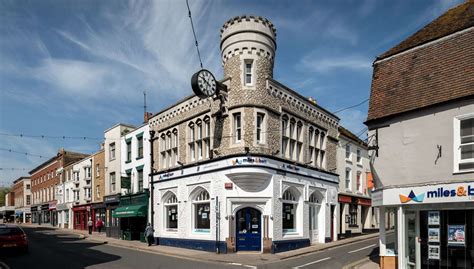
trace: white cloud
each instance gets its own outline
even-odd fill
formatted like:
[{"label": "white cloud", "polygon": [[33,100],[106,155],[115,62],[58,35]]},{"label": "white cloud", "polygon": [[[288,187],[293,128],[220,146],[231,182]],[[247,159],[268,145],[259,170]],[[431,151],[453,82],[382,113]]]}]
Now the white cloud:
[{"label": "white cloud", "polygon": [[372,69],[372,60],[367,57],[356,55],[343,56],[333,55],[335,56],[327,55],[317,55],[309,54],[300,61],[304,68],[310,71],[323,73],[343,69],[348,69],[354,71],[370,72]]}]

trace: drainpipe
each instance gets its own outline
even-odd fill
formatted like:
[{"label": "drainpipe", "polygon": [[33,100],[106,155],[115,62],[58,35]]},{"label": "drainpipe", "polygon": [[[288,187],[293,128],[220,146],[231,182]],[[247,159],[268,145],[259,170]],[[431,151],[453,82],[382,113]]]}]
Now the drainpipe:
[{"label": "drainpipe", "polygon": [[150,181],[149,185],[150,193],[150,221],[151,226],[154,230],[154,186],[153,182],[154,166],[154,149],[153,144],[154,146],[154,140],[156,140],[155,135],[155,131],[153,130],[149,131],[150,137],[149,142],[150,140],[150,173],[149,175]]}]

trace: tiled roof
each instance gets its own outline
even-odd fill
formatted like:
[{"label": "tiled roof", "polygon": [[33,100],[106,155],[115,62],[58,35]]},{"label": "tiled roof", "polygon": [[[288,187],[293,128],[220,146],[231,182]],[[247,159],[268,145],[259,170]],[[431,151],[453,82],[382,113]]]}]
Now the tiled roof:
[{"label": "tiled roof", "polygon": [[468,1],[449,10],[414,34],[409,37],[391,49],[379,56],[377,59],[382,59],[428,42],[470,27],[474,26],[474,0],[468,0]]},{"label": "tiled roof", "polygon": [[[454,100],[474,97],[474,27],[429,44],[383,60],[379,60],[374,63],[369,109],[367,123],[376,120]],[[472,10],[468,13],[471,19],[463,17],[462,21],[473,21],[474,15],[471,1],[448,11],[449,14],[455,10]],[[442,20],[445,24],[460,25],[445,18],[445,13]],[[458,20],[460,16],[448,16],[452,20]],[[436,27],[443,27],[437,19]],[[472,6],[466,8],[467,3]],[[431,28],[431,23],[426,27]]]}]

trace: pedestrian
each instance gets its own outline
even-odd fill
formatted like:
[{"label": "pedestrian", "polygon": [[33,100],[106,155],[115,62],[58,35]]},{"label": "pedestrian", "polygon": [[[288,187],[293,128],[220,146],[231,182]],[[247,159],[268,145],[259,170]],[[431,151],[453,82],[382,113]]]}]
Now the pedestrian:
[{"label": "pedestrian", "polygon": [[145,230],[145,236],[148,243],[148,246],[151,246],[154,240],[154,230],[150,223],[149,222]]},{"label": "pedestrian", "polygon": [[96,223],[96,228],[97,228],[99,233],[101,233],[101,230],[103,226],[103,221],[99,218]]},{"label": "pedestrian", "polygon": [[93,223],[90,217],[88,223],[89,234],[91,235],[92,233],[93,227]]}]

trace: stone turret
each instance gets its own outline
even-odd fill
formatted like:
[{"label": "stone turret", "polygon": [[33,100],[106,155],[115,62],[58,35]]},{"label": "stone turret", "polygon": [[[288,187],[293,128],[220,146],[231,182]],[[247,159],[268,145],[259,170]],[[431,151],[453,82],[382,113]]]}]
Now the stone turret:
[{"label": "stone turret", "polygon": [[[241,79],[243,86],[247,86],[251,87],[256,85],[259,79],[265,79],[266,76],[272,77],[273,73],[273,66],[276,48],[276,30],[272,23],[267,19],[262,17],[244,15],[235,17],[227,21],[223,26],[221,30],[221,44],[220,44],[222,60],[224,68],[224,77],[232,77],[237,74],[232,72],[232,66],[235,66],[237,60],[230,61],[233,57],[238,56],[241,73]],[[263,60],[267,63],[263,65],[258,64],[258,60]],[[246,82],[246,74],[250,76]],[[263,68],[263,70],[255,70],[258,68]]]}]

